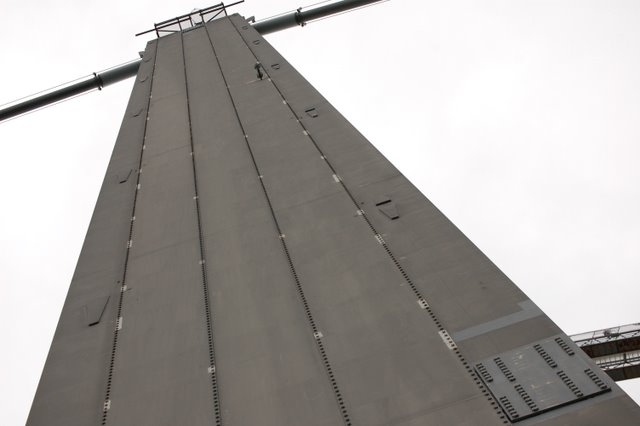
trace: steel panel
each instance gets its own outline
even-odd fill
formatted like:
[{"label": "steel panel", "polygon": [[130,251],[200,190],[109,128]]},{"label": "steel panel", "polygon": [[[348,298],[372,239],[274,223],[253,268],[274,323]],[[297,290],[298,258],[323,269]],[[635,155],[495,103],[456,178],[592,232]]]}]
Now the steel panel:
[{"label": "steel panel", "polygon": [[[325,343],[329,360],[334,367],[337,381],[352,417],[357,424],[388,424],[410,412],[437,409],[460,400],[465,400],[481,393],[456,357],[442,341],[434,324],[409,291],[402,287],[402,277],[362,217],[357,214],[357,208],[340,183],[332,177],[334,173],[326,162],[320,158],[321,153],[310,143],[304,146],[312,149],[300,150],[299,137],[277,137],[278,148],[283,152],[303,152],[293,161],[279,161],[261,150],[271,139],[274,129],[261,119],[252,123],[260,137],[256,143],[256,161],[261,170],[275,162],[279,171],[269,182],[265,173],[265,183],[271,199],[294,265]],[[337,190],[292,205],[277,196],[289,177],[309,173],[317,182],[327,182]],[[282,115],[278,121],[297,128],[300,135],[304,129],[290,118],[291,112],[287,109],[275,108],[267,114]],[[239,111],[243,112],[242,103],[248,103],[246,110],[254,114],[259,110],[249,95],[237,98]],[[487,405],[480,417],[489,423],[497,421],[497,416]],[[375,419],[367,416],[371,405],[386,406]],[[331,256],[331,261],[318,268],[318,260]],[[429,370],[430,362],[440,365],[438,371]],[[323,167],[316,168],[308,167],[319,159]],[[440,388],[439,393],[432,392],[434,384]],[[241,90],[231,87],[232,93]],[[251,64],[251,55],[245,62]],[[264,98],[267,91],[261,88]],[[282,98],[273,95],[274,101]],[[440,386],[446,381],[450,386]]]},{"label": "steel panel", "polygon": [[[254,166],[206,33],[201,29],[185,34],[189,84],[199,88],[190,93],[193,116],[195,159],[199,182],[199,193],[207,257],[206,267],[211,291],[218,380],[225,424],[260,424],[269,425],[292,424],[340,424],[336,403],[316,349],[311,329],[306,323],[301,302],[297,298],[292,276]],[[232,31],[231,27],[215,22],[209,26],[214,45],[223,33]],[[221,48],[219,55],[234,54]]]},{"label": "steel panel", "polygon": [[[147,107],[150,85],[149,81],[135,84],[128,104],[83,246],[30,412],[27,421],[27,425],[52,425],[79,426],[96,423],[101,416],[116,308],[122,276],[134,196],[135,180],[120,185],[114,177],[124,169],[137,169],[141,150],[145,113],[134,117],[134,112]],[[110,295],[110,300],[105,309],[100,323],[90,327],[84,321],[82,307],[98,295]],[[140,66],[139,75],[151,73],[156,42],[150,42],[144,54],[148,60]]]},{"label": "steel panel", "polygon": [[556,336],[506,352],[494,355],[475,364],[474,368],[512,421],[519,421],[528,417],[538,415],[546,411],[603,393],[611,390],[604,380],[605,376],[603,372],[591,368],[583,354],[576,355],[575,351],[567,352],[561,348],[555,340],[564,338],[568,340],[565,336]]},{"label": "steel panel", "polygon": [[[523,293],[242,18],[235,15],[148,44],[29,419],[29,424],[277,425],[290,424],[338,425],[501,424],[509,422],[472,368],[475,363],[561,333],[555,325]],[[521,424],[634,424],[640,409],[608,377],[601,379],[612,391],[523,420]],[[109,296],[99,323],[87,326],[86,308]],[[256,77],[256,61],[263,63],[265,79]],[[544,357],[530,371],[550,368]],[[595,368],[591,360],[581,357],[582,367]]]},{"label": "steel panel", "polygon": [[136,203],[136,219],[134,223],[126,281],[127,289],[123,294],[121,317],[121,330],[118,335],[113,372],[112,392],[108,403],[107,420],[109,424],[128,425],[146,424],[163,425],[188,424],[210,424],[213,408],[208,352],[198,227],[196,211],[194,178],[189,145],[190,141],[181,41],[178,34],[159,40],[146,142]]},{"label": "steel panel", "polygon": [[[354,205],[363,209],[368,219],[408,278],[407,283],[413,282],[420,293],[425,294],[433,312],[447,330],[454,335],[478,324],[487,324],[486,332],[462,342],[461,352],[472,358],[480,353],[499,352],[514,348],[526,341],[530,342],[558,333],[558,329],[544,314],[524,315],[522,306],[532,305],[525,295],[436,208],[385,159],[374,149],[361,148],[367,141],[354,129],[279,55],[265,43],[252,44],[259,36],[249,28],[239,31],[262,64],[279,63],[277,69],[266,67],[269,76],[278,87],[295,113],[309,132],[353,198]],[[375,203],[381,194],[389,195],[396,203],[400,218],[393,221],[375,209]],[[314,205],[313,222],[319,222],[318,226],[336,232],[338,228],[326,226],[336,209],[324,209]],[[612,398],[618,399],[621,407],[628,403],[628,397],[618,394]],[[312,107],[319,112],[317,117],[307,117],[305,111]],[[310,240],[322,240],[322,235],[314,234]],[[430,361],[439,366],[440,359],[431,357]],[[637,417],[637,408],[634,414],[628,413],[629,418]],[[284,234],[293,234],[283,225]],[[295,246],[292,242],[292,252],[295,258]],[[308,280],[300,268],[300,276]],[[287,235],[287,241],[293,241],[291,235]],[[483,350],[476,350],[476,342]],[[293,215],[282,221],[293,220]]]}]

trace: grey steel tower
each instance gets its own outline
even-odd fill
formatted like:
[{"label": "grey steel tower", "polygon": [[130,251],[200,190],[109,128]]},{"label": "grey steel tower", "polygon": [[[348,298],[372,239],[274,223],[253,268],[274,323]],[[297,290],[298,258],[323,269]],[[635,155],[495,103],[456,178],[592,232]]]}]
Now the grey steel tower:
[{"label": "grey steel tower", "polygon": [[549,424],[638,424],[640,408],[394,167],[277,53],[244,18],[234,15],[158,38],[147,46],[28,421],[32,425],[213,425],[298,425]]}]

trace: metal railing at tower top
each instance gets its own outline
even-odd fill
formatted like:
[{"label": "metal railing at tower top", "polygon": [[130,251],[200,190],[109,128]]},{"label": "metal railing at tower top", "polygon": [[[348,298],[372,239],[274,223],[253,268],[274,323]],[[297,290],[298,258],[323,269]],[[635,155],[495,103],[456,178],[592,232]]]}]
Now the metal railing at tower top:
[{"label": "metal railing at tower top", "polygon": [[569,337],[603,370],[614,380],[618,381],[640,377],[640,323],[636,323],[577,334]]},{"label": "metal railing at tower top", "polygon": [[632,338],[640,338],[640,323],[633,324],[625,325],[615,327],[607,328],[599,330],[572,335],[571,338],[579,347],[588,346],[615,341],[619,341]]},{"label": "metal railing at tower top", "polygon": [[169,33],[178,32],[202,25],[222,15],[227,16],[227,8],[231,7],[244,2],[244,0],[241,0],[227,5],[221,3],[202,9],[196,9],[189,13],[185,14],[154,24],[154,28],[149,30],[144,31],[135,35],[136,37],[145,34],[155,31],[157,36],[161,38],[161,33]]}]

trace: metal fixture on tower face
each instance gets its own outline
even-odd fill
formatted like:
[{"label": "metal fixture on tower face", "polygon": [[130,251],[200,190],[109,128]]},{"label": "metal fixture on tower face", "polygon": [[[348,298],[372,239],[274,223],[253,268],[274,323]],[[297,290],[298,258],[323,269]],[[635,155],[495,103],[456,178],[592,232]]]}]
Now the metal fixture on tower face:
[{"label": "metal fixture on tower face", "polygon": [[[577,346],[388,161],[241,16],[232,15],[158,38],[148,43],[29,418],[29,425],[212,425],[357,425],[406,423],[421,424],[510,424],[577,424],[587,416],[594,424],[633,424],[640,417],[640,410]],[[256,79],[256,62],[263,76]]]}]

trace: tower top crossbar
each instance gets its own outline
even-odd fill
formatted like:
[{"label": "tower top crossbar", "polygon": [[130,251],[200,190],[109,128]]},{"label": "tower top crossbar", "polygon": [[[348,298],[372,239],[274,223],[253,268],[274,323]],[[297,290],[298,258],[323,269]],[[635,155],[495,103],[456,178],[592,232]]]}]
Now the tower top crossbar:
[{"label": "tower top crossbar", "polygon": [[160,37],[162,33],[170,33],[182,31],[189,28],[198,26],[211,21],[221,15],[228,16],[227,12],[227,8],[231,7],[244,2],[244,0],[240,0],[228,5],[221,3],[202,9],[197,9],[189,13],[185,14],[154,24],[154,28],[135,34],[138,36],[155,31],[157,36]]}]

